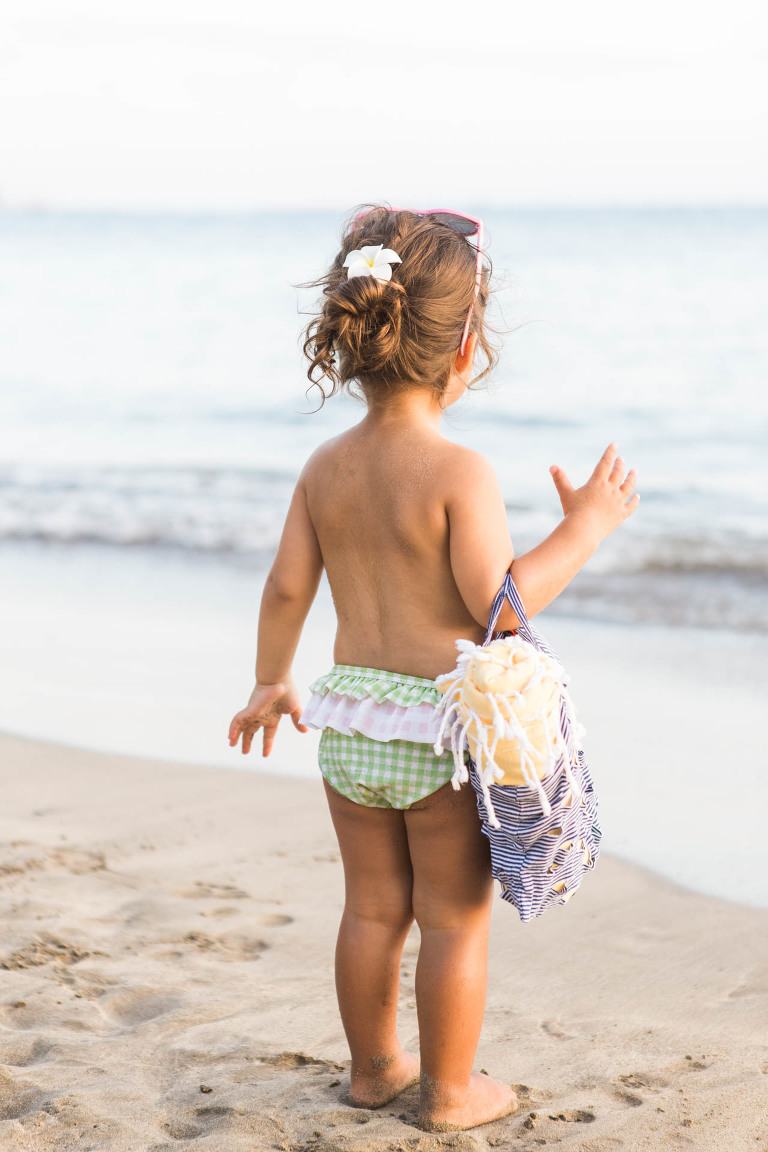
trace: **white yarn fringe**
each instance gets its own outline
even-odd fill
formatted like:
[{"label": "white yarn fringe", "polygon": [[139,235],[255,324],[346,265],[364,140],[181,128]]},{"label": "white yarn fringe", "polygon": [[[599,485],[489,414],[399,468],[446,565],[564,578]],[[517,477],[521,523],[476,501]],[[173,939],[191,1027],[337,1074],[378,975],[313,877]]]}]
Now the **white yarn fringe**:
[{"label": "white yarn fringe", "polygon": [[[541,652],[527,641],[515,636],[506,641],[512,647],[523,647],[536,653],[535,668],[528,682],[514,697],[522,701],[526,692],[546,675],[555,680],[560,688],[560,722],[555,733],[551,733],[547,716],[544,710],[528,719],[528,723],[543,722],[548,752],[541,779],[536,769],[535,749],[522,722],[508,699],[487,695],[493,715],[491,743],[488,743],[489,724],[463,701],[462,687],[468,664],[474,659],[493,660],[497,657],[486,648],[464,639],[455,641],[459,654],[455,670],[437,677],[436,683],[448,686],[436,708],[443,713],[434,748],[437,755],[444,753],[444,739],[448,734],[454,761],[454,770],[451,781],[455,790],[470,777],[463,753],[466,733],[471,733],[476,742],[476,768],[491,827],[500,828],[500,823],[495,814],[489,790],[505,774],[493,758],[500,738],[516,740],[519,744],[521,770],[527,786],[537,791],[544,815],[551,815],[552,808],[541,781],[559,767],[564,772],[576,799],[581,801],[582,793],[570,766],[577,761],[577,743],[584,731],[577,720],[573,703],[567,690],[567,677],[563,668],[554,658]],[[549,743],[554,734],[554,744]]]}]

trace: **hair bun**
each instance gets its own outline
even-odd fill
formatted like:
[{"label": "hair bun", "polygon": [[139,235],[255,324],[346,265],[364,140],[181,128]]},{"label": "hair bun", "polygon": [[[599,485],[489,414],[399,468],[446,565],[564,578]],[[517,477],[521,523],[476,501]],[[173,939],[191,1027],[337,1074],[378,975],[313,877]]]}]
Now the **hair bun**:
[{"label": "hair bun", "polygon": [[326,318],[335,335],[334,341],[345,377],[355,377],[361,371],[368,373],[380,372],[399,350],[406,296],[402,285],[394,281],[383,281],[371,276],[356,276],[343,281],[327,294],[325,309]]},{"label": "hair bun", "polygon": [[[496,361],[484,319],[489,294],[487,271],[478,287],[476,249],[463,234],[431,217],[368,204],[357,210],[345,227],[338,253],[323,277],[301,286],[322,289],[322,300],[304,329],[303,350],[309,362],[308,379],[319,389],[323,401],[343,389],[366,402],[375,396],[386,400],[415,386],[429,391],[441,401],[451,377],[467,320],[488,366],[473,379],[479,380]],[[393,269],[391,280],[380,280],[374,275],[348,276],[347,258],[366,247],[397,252],[402,259]]]}]

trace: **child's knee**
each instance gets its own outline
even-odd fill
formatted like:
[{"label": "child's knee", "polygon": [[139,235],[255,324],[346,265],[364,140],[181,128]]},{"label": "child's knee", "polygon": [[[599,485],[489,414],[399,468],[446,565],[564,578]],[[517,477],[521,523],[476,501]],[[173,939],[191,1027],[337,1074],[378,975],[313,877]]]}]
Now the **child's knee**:
[{"label": "child's knee", "polygon": [[478,930],[486,930],[490,917],[493,892],[492,884],[482,884],[474,892],[457,894],[438,894],[427,891],[419,891],[415,886],[413,896],[413,915],[421,931],[432,929],[453,930],[457,929]]},{"label": "child's knee", "polygon": [[384,900],[357,897],[348,893],[345,903],[345,915],[351,916],[361,922],[366,922],[388,928],[395,932],[407,932],[414,920],[414,913],[410,894],[397,900],[390,899]]}]

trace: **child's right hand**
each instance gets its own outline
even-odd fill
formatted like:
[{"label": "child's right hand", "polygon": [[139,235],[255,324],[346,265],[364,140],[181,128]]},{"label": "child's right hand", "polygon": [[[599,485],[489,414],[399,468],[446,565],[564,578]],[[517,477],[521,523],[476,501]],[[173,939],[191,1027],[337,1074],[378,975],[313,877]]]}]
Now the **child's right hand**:
[{"label": "child's right hand", "polygon": [[636,511],[640,498],[638,493],[633,494],[636,482],[636,471],[632,469],[624,475],[624,459],[617,454],[618,446],[612,442],[604,452],[588,481],[582,487],[574,489],[564,470],[554,464],[550,469],[565,516],[580,518],[601,540],[612,532]]},{"label": "child's right hand", "polygon": [[291,679],[283,683],[267,685],[257,683],[252,693],[247,706],[234,717],[230,725],[228,738],[230,746],[235,747],[242,736],[242,753],[247,754],[250,750],[253,739],[260,728],[263,733],[262,755],[266,757],[270,754],[279,722],[283,715],[290,715],[295,728],[302,733],[309,732],[308,726],[300,723],[302,710],[297,691]]}]

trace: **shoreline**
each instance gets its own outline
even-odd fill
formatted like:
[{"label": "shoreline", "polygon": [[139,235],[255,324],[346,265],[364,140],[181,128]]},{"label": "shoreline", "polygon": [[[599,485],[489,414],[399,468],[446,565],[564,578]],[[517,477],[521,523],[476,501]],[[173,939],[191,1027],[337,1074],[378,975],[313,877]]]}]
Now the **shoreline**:
[{"label": "shoreline", "polygon": [[[497,898],[493,916],[488,1007],[476,1065],[516,1085],[522,1106],[513,1117],[457,1136],[427,1135],[416,1129],[413,1089],[379,1112],[360,1112],[344,1103],[347,1055],[333,990],[333,945],[343,898],[341,865],[320,781],[92,752],[0,734],[5,804],[1,813],[6,934],[0,959],[0,1138],[10,1152],[40,1152],[69,1146],[125,1152],[167,1152],[181,1140],[191,1150],[318,1149],[322,1152],[459,1149],[562,1147],[581,1150],[694,1148],[702,1152],[768,1148],[764,1103],[768,1062],[768,912],[687,891],[606,853],[572,901],[526,926]],[[406,941],[400,1001],[401,1036],[406,1044],[418,1039],[412,981],[418,933]]]}]

